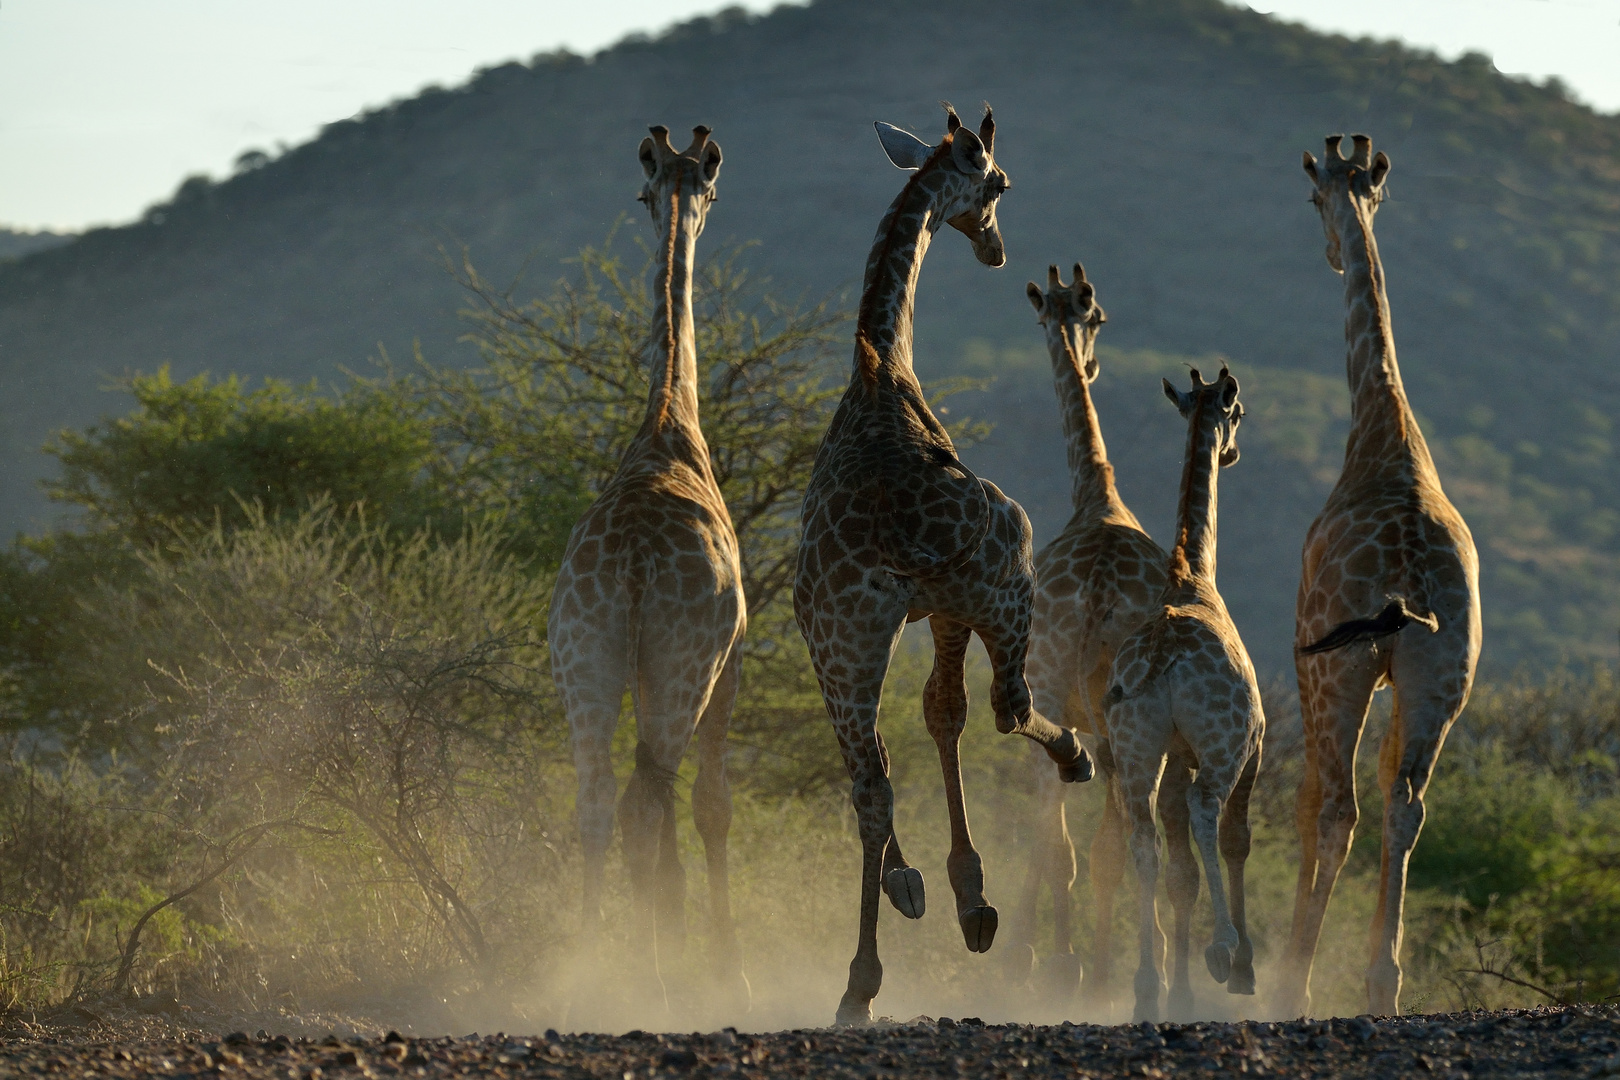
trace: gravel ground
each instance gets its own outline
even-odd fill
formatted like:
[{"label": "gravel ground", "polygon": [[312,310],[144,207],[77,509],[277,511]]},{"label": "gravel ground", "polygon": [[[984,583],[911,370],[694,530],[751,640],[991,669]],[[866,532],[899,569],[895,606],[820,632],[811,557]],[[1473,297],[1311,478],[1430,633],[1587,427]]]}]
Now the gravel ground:
[{"label": "gravel ground", "polygon": [[1555,1077],[1620,1076],[1620,1006],[1599,1006],[1387,1018],[1356,1017],[1319,1021],[1121,1025],[986,1025],[974,1019],[927,1018],[856,1029],[809,1029],[761,1034],[716,1033],[510,1036],[503,1034],[427,1039],[398,1036],[306,1039],[236,1033],[220,1038],[143,1038],[135,1031],[115,1040],[65,1029],[44,1037],[0,1037],[0,1076],[142,1077],[313,1080],[382,1077],[682,1078],[687,1077],[1165,1077],[1181,1075],[1239,1075],[1277,1077]]}]

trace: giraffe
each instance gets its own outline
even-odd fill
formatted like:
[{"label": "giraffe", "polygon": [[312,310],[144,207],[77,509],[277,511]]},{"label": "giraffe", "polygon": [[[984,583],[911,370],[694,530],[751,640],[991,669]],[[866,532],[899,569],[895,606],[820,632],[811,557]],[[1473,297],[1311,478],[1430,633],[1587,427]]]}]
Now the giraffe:
[{"label": "giraffe", "polygon": [[[1096,758],[1109,789],[1102,822],[1091,847],[1090,873],[1097,908],[1092,967],[1086,978],[1087,997],[1105,1002],[1112,960],[1112,902],[1125,867],[1126,834],[1113,793],[1114,779],[1102,709],[1110,666],[1124,638],[1156,611],[1165,580],[1166,553],[1148,536],[1118,494],[1089,388],[1100,372],[1094,342],[1106,318],[1080,263],[1074,264],[1072,285],[1063,285],[1057,265],[1049,267],[1047,292],[1031,281],[1026,292],[1046,335],[1065,435],[1074,513],[1064,530],[1035,556],[1037,586],[1031,644],[1026,672],[1036,710],[1065,726],[1075,726]],[[1077,869],[1066,820],[1062,785],[1032,745],[1039,825],[1016,926],[1023,949],[1011,961],[1027,968],[1035,956],[1031,947],[1038,896],[1043,885],[1052,893],[1055,954],[1041,965],[1043,994],[1072,999],[1082,974],[1072,950],[1070,889]]]},{"label": "giraffe", "polygon": [[[1214,939],[1204,954],[1211,975],[1232,994],[1254,993],[1253,953],[1245,918],[1244,869],[1250,846],[1248,802],[1260,764],[1265,721],[1253,667],[1216,587],[1216,515],[1218,471],[1238,461],[1236,431],[1243,414],[1236,381],[1224,366],[1213,384],[1192,370],[1192,390],[1182,394],[1166,379],[1163,390],[1190,424],[1178,508],[1176,535],[1157,612],[1126,639],[1114,660],[1105,707],[1118,791],[1140,887],[1139,964],[1134,987],[1136,1020],[1157,1020],[1162,936],[1157,925],[1155,896],[1159,863],[1152,803],[1163,772],[1166,791],[1158,791],[1168,849],[1167,882],[1176,910],[1171,1011],[1186,1019],[1193,1007],[1187,960],[1191,908],[1198,892],[1198,868],[1187,842],[1189,831],[1201,857],[1214,911]],[[1226,858],[1231,895],[1222,885],[1219,856]]]},{"label": "giraffe", "polygon": [[1322,162],[1305,152],[1303,162],[1327,237],[1327,261],[1345,281],[1347,366],[1353,408],[1343,470],[1325,506],[1307,533],[1297,605],[1296,664],[1305,730],[1305,771],[1295,805],[1302,855],[1293,922],[1279,989],[1279,1004],[1289,1017],[1308,1011],[1310,971],[1327,905],[1350,845],[1358,814],[1354,765],[1372,694],[1383,685],[1393,686],[1393,715],[1378,758],[1384,809],[1379,897],[1371,931],[1366,986],[1370,1013],[1396,1014],[1401,980],[1399,960],[1407,863],[1424,818],[1423,795],[1446,734],[1468,699],[1481,642],[1477,555],[1469,530],[1444,493],[1421,431],[1407,402],[1396,358],[1384,275],[1372,226],[1391,163],[1382,151],[1373,157],[1370,137],[1357,134],[1348,160],[1342,154],[1342,135],[1328,136]]},{"label": "giraffe", "polygon": [[687,150],[676,152],[664,127],[655,125],[638,150],[646,180],[642,195],[661,243],[653,327],[645,351],[652,381],[645,417],[608,486],[574,527],[557,577],[548,623],[552,670],[568,716],[578,781],[577,805],[584,866],[583,908],[587,935],[600,925],[605,853],[613,834],[616,785],[610,751],[628,682],[638,723],[635,765],[617,813],[635,899],[630,945],[653,1002],[667,1002],[659,970],[661,945],[678,957],[685,939],[685,880],[675,843],[674,780],[695,729],[699,747],[699,768],[692,795],[694,820],[705,846],[710,896],[710,948],[716,979],[745,1005],[748,991],[730,913],[726,846],[731,817],[725,739],[738,685],[739,644],[747,622],[737,541],[700,428],[692,298],[695,246],[714,196],[722,153],[701,125]]},{"label": "giraffe", "polygon": [[991,697],[998,731],[1024,734],[1044,746],[1067,780],[1089,779],[1091,764],[1073,729],[1059,728],[1033,710],[1024,674],[1034,590],[1031,529],[1021,507],[962,465],[947,433],[928,407],[910,361],[914,299],[920,266],[935,230],[947,223],[967,236],[979,261],[995,268],[1006,261],[994,211],[1009,179],[993,160],[994,122],[988,107],[977,135],[947,106],[947,134],[935,147],[887,123],[875,125],[889,160],[912,173],[882,219],[867,264],[857,322],[853,376],[816,457],[806,495],[795,582],[795,610],[850,777],[863,852],[859,942],[836,1018],[840,1024],[866,1023],[883,975],[876,940],[880,888],[904,917],[920,918],[926,909],[922,875],[907,863],[893,834],[893,799],[887,751],[877,728],[879,698],[892,653],[905,622],[929,617],[936,657],[924,694],[924,718],[940,755],[953,838],[947,864],[960,928],[970,952],[988,951],[998,926],[997,910],[986,902],[980,857],[973,847],[963,801],[958,745],[967,714],[964,657],[972,633],[981,635],[994,670]]}]

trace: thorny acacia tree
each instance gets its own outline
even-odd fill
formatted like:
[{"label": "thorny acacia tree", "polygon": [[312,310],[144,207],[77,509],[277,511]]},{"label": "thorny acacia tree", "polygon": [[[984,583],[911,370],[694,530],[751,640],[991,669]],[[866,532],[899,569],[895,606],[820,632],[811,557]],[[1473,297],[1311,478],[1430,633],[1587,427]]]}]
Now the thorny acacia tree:
[{"label": "thorny acacia tree", "polygon": [[164,675],[170,689],[151,704],[167,718],[169,760],[187,773],[184,786],[200,817],[301,818],[368,835],[384,862],[415,887],[417,907],[462,960],[492,975],[491,913],[508,910],[515,882],[532,882],[546,853],[542,761],[558,752],[534,625],[544,606],[544,584],[521,572],[485,530],[442,541],[426,530],[399,539],[319,505],[295,519],[274,522],[254,510],[243,528],[189,540],[180,558],[150,558],[142,587],[108,603],[110,614],[171,638]]},{"label": "thorny acacia tree", "polygon": [[[483,364],[475,369],[439,367],[420,360],[413,388],[433,427],[444,484],[467,504],[505,506],[515,517],[521,539],[546,567],[556,566],[574,520],[609,481],[644,415],[650,378],[642,356],[654,311],[649,260],[638,274],[629,272],[609,244],[580,252],[574,278],[560,281],[548,296],[522,301],[482,276],[465,252],[446,265],[472,301],[462,314]],[[847,316],[826,301],[802,308],[784,306],[739,264],[745,247],[734,247],[699,265],[695,285],[694,310],[703,425],[717,479],[738,532],[751,615],[778,601],[791,575],[799,505],[819,442],[842,388],[833,358],[844,345],[839,329]]]},{"label": "thorny acacia tree", "polygon": [[[572,274],[543,296],[525,300],[485,279],[464,251],[445,263],[472,301],[462,314],[483,363],[472,369],[436,366],[419,357],[415,374],[381,383],[408,397],[431,430],[437,454],[430,469],[450,500],[497,517],[506,540],[545,578],[557,566],[574,521],[610,480],[645,411],[650,381],[643,354],[654,312],[651,257],[634,273],[614,251],[612,235],[604,246],[581,251]],[[813,786],[835,778],[816,718],[821,713],[788,604],[804,485],[840,393],[845,314],[828,301],[796,308],[779,302],[741,265],[745,247],[733,247],[700,264],[695,282],[694,309],[702,421],[715,473],[738,534],[751,627],[744,643],[745,679],[733,735],[758,767],[747,770],[764,788]]]}]

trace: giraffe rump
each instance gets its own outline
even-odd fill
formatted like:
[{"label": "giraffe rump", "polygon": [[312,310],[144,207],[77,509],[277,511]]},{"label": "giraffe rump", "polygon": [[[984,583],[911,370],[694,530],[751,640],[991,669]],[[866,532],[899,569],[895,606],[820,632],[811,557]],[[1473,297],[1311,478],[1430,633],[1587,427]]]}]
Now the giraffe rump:
[{"label": "giraffe rump", "polygon": [[981,509],[975,529],[956,551],[942,554],[930,552],[898,524],[889,492],[891,486],[881,474],[876,483],[874,526],[875,538],[885,569],[901,577],[926,578],[958,569],[978,552],[988,535],[992,521],[992,507],[983,483],[949,448],[934,445],[927,450],[932,463],[944,468],[960,470],[971,489],[977,491]]}]

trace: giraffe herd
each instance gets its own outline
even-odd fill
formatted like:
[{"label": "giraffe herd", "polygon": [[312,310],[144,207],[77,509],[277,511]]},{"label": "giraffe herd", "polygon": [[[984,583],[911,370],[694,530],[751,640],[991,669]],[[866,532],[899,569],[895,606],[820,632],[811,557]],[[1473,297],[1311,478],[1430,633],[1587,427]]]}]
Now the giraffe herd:
[{"label": "giraffe herd", "polygon": [[[1054,939],[1040,985],[1061,1004],[1080,990],[1097,1006],[1111,1000],[1113,902],[1128,862],[1137,872],[1139,945],[1134,1018],[1157,1020],[1165,943],[1155,908],[1162,839],[1173,922],[1168,1010],[1190,1018],[1189,937],[1202,874],[1214,911],[1206,968],[1233,995],[1257,993],[1245,900],[1249,797],[1260,768],[1265,721],[1253,667],[1215,584],[1218,473],[1238,461],[1239,381],[1225,368],[1209,383],[1194,369],[1190,388],[1162,387],[1188,425],[1174,541],[1166,553],[1120,499],[1091,392],[1104,313],[1081,266],[1026,289],[1047,339],[1067,449],[1074,517],[1037,555],[1022,507],[963,465],[911,367],[914,301],[924,255],[942,224],[967,236],[978,262],[997,268],[1007,261],[995,210],[1011,182],[995,158],[995,122],[988,108],[976,132],[947,107],[946,134],[932,145],[892,125],[876,125],[883,151],[909,176],[879,223],[862,282],[851,379],[820,447],[805,494],[793,605],[850,780],[862,854],[858,941],[836,1022],[866,1024],[883,979],[876,932],[883,897],[909,920],[925,915],[924,876],[901,854],[878,706],[890,660],[906,623],[928,619],[935,649],[921,709],[940,758],[952,840],[946,869],[967,950],[988,952],[1000,926],[968,824],[959,747],[968,712],[965,651],[976,633],[991,661],[991,705],[998,732],[1028,737],[1037,823],[1026,886],[1010,927],[1009,965],[1027,977],[1036,962],[1034,912],[1042,888],[1053,895]],[[586,938],[599,931],[605,859],[617,819],[633,891],[631,954],[651,1003],[665,1002],[658,957],[685,941],[685,881],[675,842],[675,776],[694,735],[700,755],[691,808],[707,857],[712,974],[721,993],[745,1007],[749,992],[728,902],[727,842],[732,813],[725,751],[746,617],[736,537],[701,434],[692,305],[693,253],[714,196],[722,155],[705,127],[678,153],[658,126],[639,151],[658,248],[656,315],[644,356],[652,377],[646,416],[611,482],[573,529],[555,589],[548,626],[553,672],[568,716],[577,770]],[[1406,864],[1424,818],[1423,793],[1446,734],[1467,700],[1481,640],[1476,556],[1467,527],[1445,496],[1399,378],[1385,285],[1372,228],[1390,161],[1359,134],[1348,158],[1333,135],[1323,159],[1303,159],[1328,240],[1327,261],[1345,280],[1351,424],[1343,473],[1305,540],[1294,649],[1305,730],[1305,773],[1296,798],[1301,860],[1293,922],[1270,1012],[1302,1016],[1323,918],[1357,821],[1354,761],[1374,690],[1393,686],[1394,714],[1378,758],[1384,809],[1381,879],[1366,986],[1370,1012],[1396,1012]],[[1085,978],[1073,947],[1071,889],[1078,868],[1064,810],[1064,786],[1089,779],[1099,769],[1108,792],[1090,856],[1096,934]],[[636,717],[635,769],[619,799],[610,753],[627,685]]]}]

